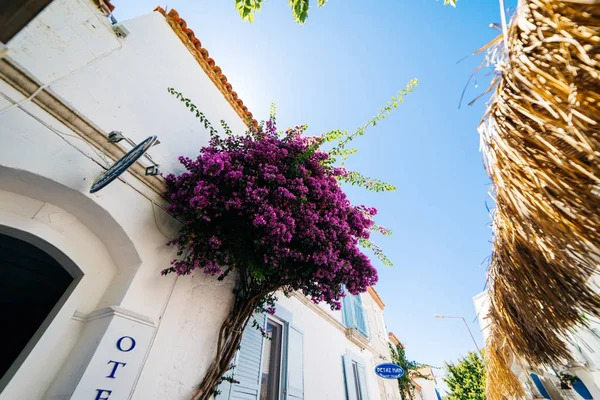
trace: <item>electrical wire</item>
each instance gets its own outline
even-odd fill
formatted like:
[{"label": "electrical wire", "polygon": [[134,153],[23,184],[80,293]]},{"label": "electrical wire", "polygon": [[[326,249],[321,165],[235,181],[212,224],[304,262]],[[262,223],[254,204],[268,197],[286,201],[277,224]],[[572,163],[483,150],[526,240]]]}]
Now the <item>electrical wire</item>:
[{"label": "electrical wire", "polygon": [[65,133],[52,126],[44,121],[43,120],[26,109],[22,107],[22,105],[3,93],[0,93],[0,96],[13,103],[17,107],[41,124],[54,133],[71,146],[76,149],[83,154],[87,156],[88,155],[84,153],[79,149],[71,144],[65,137],[71,137],[79,139],[86,143],[106,165],[102,165],[101,163],[94,159],[88,156],[92,160],[103,168],[107,170],[110,161],[85,139],[79,136]]},{"label": "electrical wire", "polygon": [[[63,132],[44,121],[40,118],[24,108],[20,105],[17,107],[58,136],[70,146],[105,170],[110,166],[110,161],[90,143],[82,137]],[[158,231],[166,238],[169,240],[173,240],[174,238],[163,230],[159,225],[156,213],[156,206],[180,224],[184,223],[174,216],[165,208],[158,204],[152,199],[135,187],[121,177],[117,179],[137,192],[145,198],[151,203],[152,207],[154,221]],[[105,164],[104,165],[67,140],[66,137],[71,137],[81,140],[89,146],[94,152]],[[2,93],[0,93],[1,96],[14,103],[14,101]]]}]

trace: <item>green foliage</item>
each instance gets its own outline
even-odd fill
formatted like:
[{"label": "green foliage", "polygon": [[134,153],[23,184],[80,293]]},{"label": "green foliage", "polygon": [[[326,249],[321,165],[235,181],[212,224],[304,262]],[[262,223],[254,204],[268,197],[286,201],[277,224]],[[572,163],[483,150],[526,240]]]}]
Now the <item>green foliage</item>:
[{"label": "green foliage", "polygon": [[377,192],[394,191],[396,190],[396,187],[382,181],[378,179],[366,177],[361,174],[357,172],[352,171],[348,171],[347,174],[338,177],[339,181],[362,187],[368,190]]},{"label": "green foliage", "polygon": [[338,157],[342,156],[341,166],[347,157],[344,158],[347,144],[359,136],[363,136],[367,129],[375,126],[394,110],[398,108],[399,104],[403,102],[404,98],[415,89],[418,84],[418,79],[413,79],[408,82],[405,88],[401,90],[387,102],[386,106],[383,107],[378,114],[371,118],[367,123],[362,126],[360,126],[353,132],[349,134],[348,131],[342,131],[336,130],[326,133],[323,137],[324,142],[332,142],[337,141],[336,145],[329,153],[332,162],[338,161]]},{"label": "green foliage", "polygon": [[362,237],[359,241],[360,246],[366,249],[372,250],[373,254],[381,261],[383,265],[390,267],[394,265],[387,257],[383,252],[383,250],[377,245],[371,241],[367,239],[362,239]]},{"label": "green foliage", "polygon": [[[253,22],[255,13],[261,9],[262,4],[262,0],[235,0],[237,10],[244,21]],[[289,5],[292,11],[292,14],[296,22],[303,25],[308,16],[309,4],[309,0],[289,0]],[[317,3],[318,7],[322,7],[328,0],[318,0]]]},{"label": "green foliage", "polygon": [[449,396],[449,400],[485,400],[486,375],[485,370],[485,365],[482,357],[478,354],[474,352],[469,352],[467,356],[462,359],[456,364],[446,364],[447,375],[443,378],[447,385],[450,391]]},{"label": "green foliage", "polygon": [[[235,0],[235,6],[241,17],[245,21],[254,22],[254,17],[256,12],[260,11],[263,0]],[[310,6],[310,0],[289,0],[288,2],[291,9],[293,17],[299,24],[303,25],[308,17],[308,13]],[[444,0],[444,5],[449,5],[456,7],[457,0]],[[329,0],[317,0],[317,6],[322,7]]]},{"label": "green foliage", "polygon": [[419,369],[428,366],[426,365],[420,364],[414,361],[409,361],[406,356],[404,347],[400,344],[394,347],[390,342],[389,347],[393,363],[403,368],[406,373],[400,378],[398,378],[398,385],[402,400],[409,400],[414,399],[414,393],[415,387],[411,378],[416,378],[431,379],[431,378],[420,373]]}]

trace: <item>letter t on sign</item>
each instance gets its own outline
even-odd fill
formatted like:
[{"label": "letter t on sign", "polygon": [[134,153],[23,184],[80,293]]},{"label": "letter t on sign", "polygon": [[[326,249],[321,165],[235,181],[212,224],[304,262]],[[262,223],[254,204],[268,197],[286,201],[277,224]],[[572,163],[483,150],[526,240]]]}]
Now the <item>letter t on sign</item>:
[{"label": "letter t on sign", "polygon": [[[111,390],[97,389],[97,395],[95,399],[96,400],[109,400],[109,396],[110,396],[112,392]],[[100,397],[103,396],[106,395],[106,397]]]},{"label": "letter t on sign", "polygon": [[115,361],[112,360],[108,362],[108,364],[115,363],[111,372],[107,377],[107,378],[111,378],[113,379],[115,378],[115,374],[117,370],[120,365],[124,366],[128,365],[126,363]]}]

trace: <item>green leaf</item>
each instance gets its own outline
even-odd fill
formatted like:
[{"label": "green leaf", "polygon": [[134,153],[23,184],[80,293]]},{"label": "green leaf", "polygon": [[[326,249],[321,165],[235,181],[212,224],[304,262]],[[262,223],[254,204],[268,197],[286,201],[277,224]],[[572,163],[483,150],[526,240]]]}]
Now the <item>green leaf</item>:
[{"label": "green leaf", "polygon": [[308,16],[309,0],[289,0],[289,4],[292,9],[292,13],[295,20],[302,25],[306,20]]},{"label": "green leaf", "polygon": [[354,171],[348,171],[346,175],[342,175],[337,177],[339,181],[359,186],[371,191],[381,192],[390,191],[395,191],[396,187],[392,185],[386,183],[378,179],[366,177],[359,173]]},{"label": "green leaf", "polygon": [[452,6],[452,7],[456,7],[457,0],[444,0],[444,5],[448,5],[448,4]]},{"label": "green leaf", "polygon": [[261,7],[262,0],[235,0],[236,9],[237,9],[243,21],[248,21],[252,23],[254,20],[254,16],[257,11],[260,11]]}]

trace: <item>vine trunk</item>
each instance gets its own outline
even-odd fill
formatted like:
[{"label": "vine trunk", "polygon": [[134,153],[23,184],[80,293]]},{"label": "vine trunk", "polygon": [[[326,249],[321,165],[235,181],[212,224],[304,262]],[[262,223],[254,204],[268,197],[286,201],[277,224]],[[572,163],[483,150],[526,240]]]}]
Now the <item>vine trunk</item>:
[{"label": "vine trunk", "polygon": [[255,296],[251,299],[238,299],[233,309],[221,326],[218,336],[217,351],[214,359],[192,400],[208,400],[214,392],[222,377],[226,374],[237,351],[241,342],[243,332],[252,315],[261,304],[260,297]]}]

